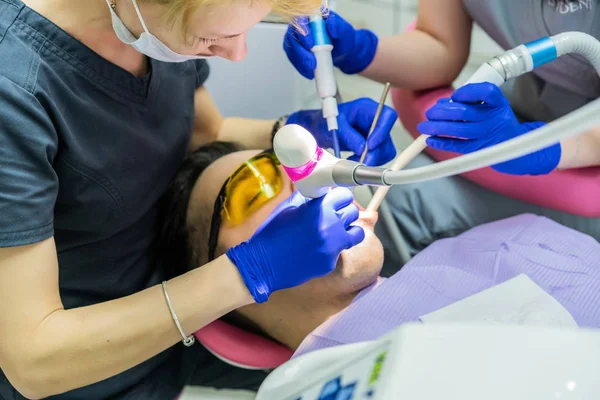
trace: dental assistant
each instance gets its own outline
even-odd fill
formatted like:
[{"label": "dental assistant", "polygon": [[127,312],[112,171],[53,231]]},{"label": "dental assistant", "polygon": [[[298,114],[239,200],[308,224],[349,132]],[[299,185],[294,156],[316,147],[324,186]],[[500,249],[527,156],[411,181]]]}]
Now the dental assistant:
[{"label": "dental assistant", "polygon": [[[477,0],[420,0],[415,30],[394,36],[379,38],[369,30],[355,28],[338,14],[331,12],[325,23],[334,45],[333,56],[334,64],[345,74],[357,74],[381,82],[391,82],[394,86],[414,90],[424,90],[451,84],[458,76],[469,56],[473,22],[477,24],[505,50],[537,39],[567,31],[582,31],[600,39],[600,13],[598,0],[535,0],[513,1]],[[598,98],[600,94],[600,80],[597,73],[587,61],[577,56],[567,55],[503,85],[502,90],[489,83],[473,84],[457,89],[450,99],[442,99],[425,113],[428,119],[418,126],[421,133],[430,135],[426,143],[432,148],[464,154],[470,153],[516,137],[558,118]],[[439,238],[455,235],[477,225],[523,213],[534,213],[543,215],[600,239],[600,220],[578,216],[521,202],[490,191],[460,177],[451,177],[421,184],[393,186],[387,197],[398,223],[414,254]],[[550,174],[554,170],[600,166],[600,126],[577,138],[571,138],[548,148],[492,167],[501,173],[520,175]],[[283,45],[291,62],[302,75],[311,80],[315,58],[309,50],[312,46],[312,36],[300,34],[297,29],[290,27]],[[423,166],[434,161],[422,154],[408,167]]]},{"label": "dental assistant", "polygon": [[[256,388],[265,376],[263,371],[243,371],[226,365],[208,353],[190,334],[242,305],[266,301],[271,294],[333,271],[339,253],[363,241],[364,231],[351,225],[359,216],[350,191],[338,188],[319,201],[308,201],[298,194],[277,209],[253,237],[214,261],[172,280],[165,273],[169,260],[156,261],[159,201],[187,152],[214,140],[233,140],[245,146],[269,148],[273,134],[286,120],[262,121],[221,117],[203,85],[209,72],[205,57],[216,56],[238,61],[246,55],[245,33],[272,11],[287,17],[309,14],[320,7],[321,0],[210,1],[206,0],[0,0],[0,369],[0,399],[32,398],[83,399],[175,399],[186,384],[230,388]],[[341,105],[340,126],[346,148],[360,154],[378,104],[368,99]],[[384,163],[394,155],[389,132],[397,116],[389,109],[387,124],[377,132],[379,147],[371,153],[372,164]],[[320,111],[298,111],[293,120],[309,128],[322,143],[329,141]]]}]

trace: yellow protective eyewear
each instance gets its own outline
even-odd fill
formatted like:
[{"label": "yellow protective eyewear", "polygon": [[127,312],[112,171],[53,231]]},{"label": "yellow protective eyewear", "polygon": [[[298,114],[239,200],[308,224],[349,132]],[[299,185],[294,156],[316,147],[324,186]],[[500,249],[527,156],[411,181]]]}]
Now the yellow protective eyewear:
[{"label": "yellow protective eyewear", "polygon": [[221,223],[224,218],[234,225],[240,224],[280,193],[283,185],[283,180],[279,167],[280,163],[272,150],[267,150],[248,160],[237,168],[224,183],[215,202],[211,222],[208,247],[209,251],[209,262],[214,259]]}]

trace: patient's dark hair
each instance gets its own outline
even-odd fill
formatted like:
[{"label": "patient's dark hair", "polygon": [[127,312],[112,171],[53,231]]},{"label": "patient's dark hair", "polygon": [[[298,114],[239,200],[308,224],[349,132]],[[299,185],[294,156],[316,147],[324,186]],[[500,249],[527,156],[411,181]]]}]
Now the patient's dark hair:
[{"label": "patient's dark hair", "polygon": [[[241,150],[240,146],[231,142],[214,142],[197,149],[186,157],[170,184],[161,201],[159,238],[156,246],[158,259],[170,278],[180,275],[192,269],[201,266],[195,264],[200,260],[207,261],[207,247],[212,211],[212,203],[206,213],[201,213],[206,220],[200,221],[195,221],[194,226],[187,226],[187,211],[192,192],[197,180],[204,171],[214,162],[228,154]],[[193,232],[194,242],[193,247],[190,237]],[[190,228],[196,230],[190,233]]]}]

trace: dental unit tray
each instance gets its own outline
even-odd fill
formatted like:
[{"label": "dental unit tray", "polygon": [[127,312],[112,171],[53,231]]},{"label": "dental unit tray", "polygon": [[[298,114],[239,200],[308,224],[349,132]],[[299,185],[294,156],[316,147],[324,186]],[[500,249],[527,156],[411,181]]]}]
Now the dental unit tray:
[{"label": "dental unit tray", "polygon": [[600,332],[595,330],[555,328],[511,325],[498,326],[470,324],[409,324],[398,328],[377,341],[352,344],[318,350],[291,360],[269,375],[259,390],[256,400],[385,400],[392,399],[429,400],[450,399],[473,400],[495,400],[518,399],[536,400],[559,399],[600,399]]}]

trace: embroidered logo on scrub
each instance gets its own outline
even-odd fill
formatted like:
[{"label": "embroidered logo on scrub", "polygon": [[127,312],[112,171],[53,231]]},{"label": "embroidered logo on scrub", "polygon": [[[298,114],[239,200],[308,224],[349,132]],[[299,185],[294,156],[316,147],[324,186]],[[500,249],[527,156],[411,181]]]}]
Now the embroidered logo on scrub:
[{"label": "embroidered logo on scrub", "polygon": [[593,8],[593,4],[595,0],[582,0],[567,2],[560,2],[556,0],[546,0],[547,4],[551,7],[555,8],[558,13],[563,14],[573,13],[581,11],[591,11]]}]

